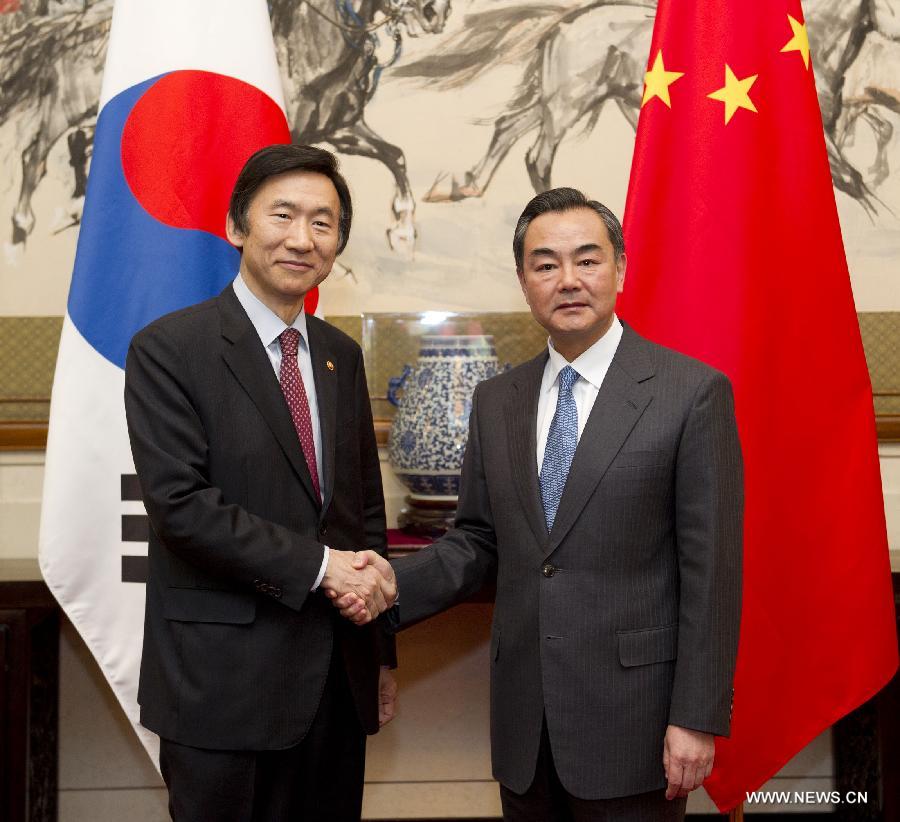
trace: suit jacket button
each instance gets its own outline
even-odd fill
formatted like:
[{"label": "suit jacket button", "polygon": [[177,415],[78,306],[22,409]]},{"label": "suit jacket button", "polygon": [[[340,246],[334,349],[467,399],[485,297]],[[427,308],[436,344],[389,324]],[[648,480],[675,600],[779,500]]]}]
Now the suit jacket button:
[{"label": "suit jacket button", "polygon": [[553,565],[548,563],[542,567],[542,572],[544,576],[548,578],[552,577],[555,573],[557,569]]},{"label": "suit jacket button", "polygon": [[327,526],[323,524],[320,529],[320,535],[321,537],[325,537],[327,533]]},{"label": "suit jacket button", "polygon": [[282,589],[276,586],[272,586],[271,593],[273,597],[278,598],[282,598]]}]

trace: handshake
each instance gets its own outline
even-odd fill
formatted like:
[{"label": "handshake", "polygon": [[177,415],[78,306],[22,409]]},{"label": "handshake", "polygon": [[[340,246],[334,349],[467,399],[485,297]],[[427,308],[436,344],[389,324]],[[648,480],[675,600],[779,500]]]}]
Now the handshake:
[{"label": "handshake", "polygon": [[329,549],[329,559],[320,587],[343,615],[356,625],[366,624],[391,607],[397,598],[397,588],[395,576],[390,564],[385,558],[371,550],[357,552]]}]

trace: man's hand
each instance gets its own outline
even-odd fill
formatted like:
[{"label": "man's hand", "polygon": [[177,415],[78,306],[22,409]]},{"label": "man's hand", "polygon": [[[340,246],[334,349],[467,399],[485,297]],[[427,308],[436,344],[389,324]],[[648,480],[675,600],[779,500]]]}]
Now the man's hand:
[{"label": "man's hand", "polygon": [[711,772],[713,767],[715,748],[713,735],[669,724],[666,732],[664,744],[663,763],[667,781],[666,798],[686,797],[689,792],[699,787]]},{"label": "man's hand", "polygon": [[[365,600],[356,590],[341,591],[333,589],[326,591],[326,595],[333,600],[333,604],[339,609],[341,614],[355,624],[360,625],[365,624],[378,615],[381,611],[373,614]],[[352,563],[354,569],[362,571],[374,569],[379,575],[393,586],[393,592],[387,607],[392,606],[397,594],[395,576],[389,562],[371,549],[355,553]]]},{"label": "man's hand", "polygon": [[320,586],[336,604],[352,597],[350,606],[338,606],[356,624],[360,625],[369,622],[392,605],[397,594],[394,574],[389,562],[373,551],[353,552],[330,549],[327,567]]},{"label": "man's hand", "polygon": [[397,697],[398,687],[396,681],[387,667],[382,666],[380,670],[379,687],[379,726],[382,727],[389,722],[396,716],[397,710]]}]

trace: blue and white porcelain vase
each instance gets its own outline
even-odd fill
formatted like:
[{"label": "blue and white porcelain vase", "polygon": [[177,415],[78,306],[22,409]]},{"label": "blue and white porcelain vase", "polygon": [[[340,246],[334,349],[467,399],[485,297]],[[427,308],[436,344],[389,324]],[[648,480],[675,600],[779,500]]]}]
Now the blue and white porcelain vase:
[{"label": "blue and white porcelain vase", "polygon": [[[461,466],[466,445],[473,390],[478,383],[499,373],[499,366],[492,335],[449,336],[424,335],[421,339],[416,367],[405,366],[403,374],[390,380],[387,399],[399,407],[392,424],[388,457],[395,473],[410,490],[412,500],[454,499],[458,496]],[[402,399],[397,398],[402,388]]]}]

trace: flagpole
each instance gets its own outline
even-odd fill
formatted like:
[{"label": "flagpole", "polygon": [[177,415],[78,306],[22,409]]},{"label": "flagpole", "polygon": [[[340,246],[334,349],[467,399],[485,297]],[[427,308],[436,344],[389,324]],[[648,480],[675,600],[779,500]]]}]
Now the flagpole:
[{"label": "flagpole", "polygon": [[743,822],[744,816],[744,811],[743,802],[742,802],[729,812],[729,822]]}]

